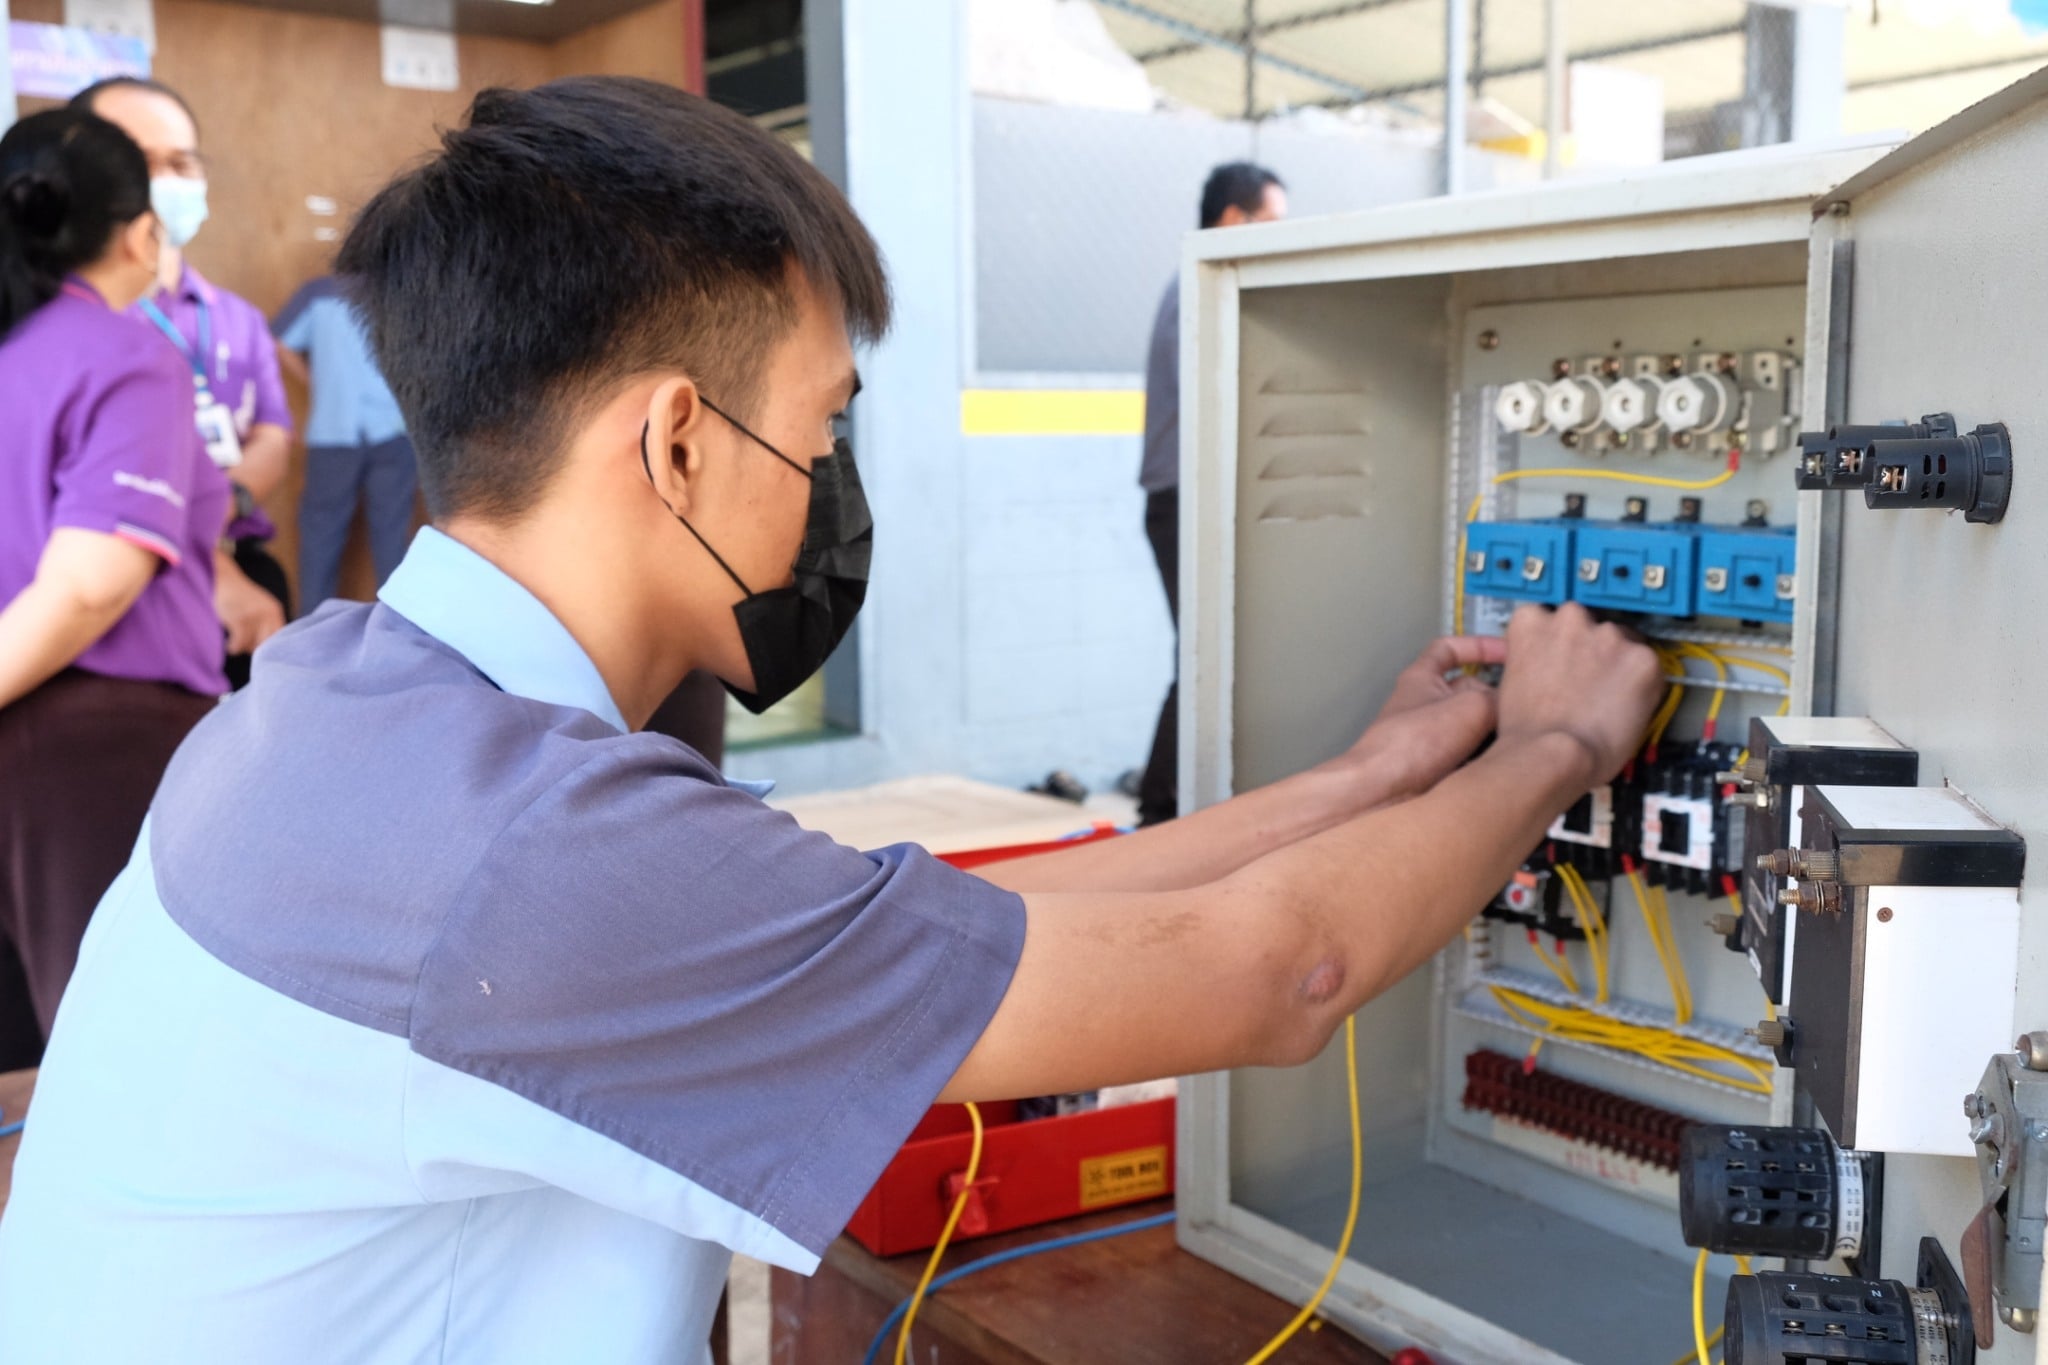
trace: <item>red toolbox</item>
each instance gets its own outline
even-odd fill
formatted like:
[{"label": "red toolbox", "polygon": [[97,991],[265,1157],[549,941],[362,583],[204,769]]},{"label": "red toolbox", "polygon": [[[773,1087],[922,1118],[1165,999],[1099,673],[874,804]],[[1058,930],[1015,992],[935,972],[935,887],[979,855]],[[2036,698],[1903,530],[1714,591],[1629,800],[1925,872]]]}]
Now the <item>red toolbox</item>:
[{"label": "red toolbox", "polygon": [[[979,1105],[986,1130],[979,1173],[955,1234],[956,1241],[1012,1230],[1168,1194],[1174,1186],[1175,1100],[1170,1098],[1054,1118],[1020,1121],[1015,1101]],[[927,1113],[852,1217],[846,1231],[873,1254],[893,1255],[932,1247],[963,1184],[972,1145],[971,1123],[962,1105],[937,1105]],[[944,854],[943,860],[964,869],[1054,851],[1116,835],[1114,827],[1102,826],[1068,840]]]},{"label": "red toolbox", "polygon": [[[1175,1166],[1175,1100],[1167,1099],[1061,1117],[1019,1121],[1014,1101],[980,1105],[986,1130],[980,1171],[955,1234],[955,1242],[1025,1227],[1171,1193]],[[887,1256],[928,1248],[935,1243],[964,1180],[971,1147],[971,1124],[962,1105],[939,1105],[928,1112],[855,1213],[846,1231],[871,1253]]]}]

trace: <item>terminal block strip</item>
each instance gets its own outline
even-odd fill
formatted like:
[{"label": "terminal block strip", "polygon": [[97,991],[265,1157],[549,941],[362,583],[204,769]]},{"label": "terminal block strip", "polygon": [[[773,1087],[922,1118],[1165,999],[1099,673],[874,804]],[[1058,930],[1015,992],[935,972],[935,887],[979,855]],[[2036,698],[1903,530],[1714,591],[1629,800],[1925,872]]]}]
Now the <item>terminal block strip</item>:
[{"label": "terminal block strip", "polygon": [[1694,1121],[1670,1111],[1633,1101],[1612,1092],[1525,1066],[1523,1060],[1483,1048],[1467,1055],[1463,1107],[1531,1124],[1672,1173],[1678,1172],[1683,1134]]}]

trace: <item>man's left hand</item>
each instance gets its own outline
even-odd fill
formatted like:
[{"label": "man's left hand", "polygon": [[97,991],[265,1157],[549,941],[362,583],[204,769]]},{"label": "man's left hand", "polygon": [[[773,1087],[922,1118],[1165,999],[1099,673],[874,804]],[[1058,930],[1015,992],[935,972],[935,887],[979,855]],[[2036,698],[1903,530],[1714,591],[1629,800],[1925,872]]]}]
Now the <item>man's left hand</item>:
[{"label": "man's left hand", "polygon": [[224,552],[215,552],[215,607],[226,637],[226,654],[233,655],[249,653],[285,625],[283,609],[277,600],[240,570],[232,558]]},{"label": "man's left hand", "polygon": [[1506,655],[1505,641],[1497,637],[1467,636],[1438,638],[1398,676],[1393,692],[1372,724],[1346,754],[1347,761],[1372,767],[1384,782],[1389,778],[1402,796],[1414,795],[1431,787],[1472,755],[1496,724],[1496,697],[1491,685],[1460,670],[1503,663]]}]

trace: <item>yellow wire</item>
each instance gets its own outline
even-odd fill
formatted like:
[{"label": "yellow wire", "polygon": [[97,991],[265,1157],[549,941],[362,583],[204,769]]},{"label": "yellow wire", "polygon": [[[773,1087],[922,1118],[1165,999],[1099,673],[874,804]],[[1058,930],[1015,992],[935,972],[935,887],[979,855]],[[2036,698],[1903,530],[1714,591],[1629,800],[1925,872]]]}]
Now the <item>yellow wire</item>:
[{"label": "yellow wire", "polygon": [[1595,1000],[1604,1004],[1609,998],[1608,950],[1605,922],[1581,874],[1571,864],[1559,864],[1556,870],[1577,910],[1581,924],[1587,936],[1588,949],[1593,963],[1596,987]]},{"label": "yellow wire", "polygon": [[1704,1284],[1709,1255],[1708,1249],[1702,1248],[1697,1255],[1692,1280],[1692,1318],[1694,1338],[1698,1365],[1712,1365],[1710,1358],[1711,1347],[1708,1339],[1704,1321]]},{"label": "yellow wire", "polygon": [[[1692,1309],[1695,1352],[1680,1356],[1672,1365],[1683,1365],[1696,1360],[1699,1365],[1710,1365],[1709,1354],[1714,1346],[1724,1338],[1726,1324],[1717,1327],[1711,1335],[1706,1332],[1704,1322],[1704,1281],[1709,1252],[1704,1248],[1699,1251],[1694,1268],[1692,1292]],[[1751,1264],[1747,1256],[1737,1256],[1739,1274],[1747,1275],[1751,1273]]]},{"label": "yellow wire", "polygon": [[1491,481],[1495,485],[1526,478],[1545,477],[1561,477],[1595,479],[1685,490],[1699,490],[1713,488],[1729,482],[1739,470],[1738,456],[1732,451],[1728,464],[1719,474],[1700,480],[1688,480],[1596,468],[1547,468],[1512,470],[1495,475]]},{"label": "yellow wire", "polygon": [[1669,688],[1663,702],[1653,716],[1646,738],[1647,747],[1654,748],[1659,744],[1682,703],[1684,689],[1681,685],[1673,684]]},{"label": "yellow wire", "polygon": [[894,1365],[904,1365],[912,1328],[919,1308],[972,1193],[982,1155],[984,1132],[983,1122],[977,1106],[969,1101],[965,1107],[972,1125],[973,1139],[964,1182],[911,1298],[900,1329],[894,1355]]},{"label": "yellow wire", "polygon": [[1355,1018],[1347,1017],[1345,1024],[1345,1044],[1347,1064],[1351,1142],[1351,1173],[1350,1196],[1346,1219],[1335,1253],[1319,1287],[1297,1314],[1279,1333],[1247,1361],[1245,1365],[1262,1365],[1283,1347],[1312,1317],[1332,1287],[1345,1260],[1356,1228],[1360,1205],[1362,1181],[1363,1146],[1357,1061]]},{"label": "yellow wire", "polygon": [[1691,999],[1682,964],[1671,936],[1668,921],[1660,917],[1651,896],[1647,893],[1638,871],[1629,870],[1626,875],[1666,977],[1673,999],[1675,1023],[1684,1024],[1691,1019]]},{"label": "yellow wire", "polygon": [[1768,1064],[1711,1043],[1656,1026],[1630,1023],[1577,1006],[1556,1006],[1508,987],[1489,985],[1490,992],[1508,1017],[1546,1037],[1626,1052],[1678,1072],[1755,1094],[1771,1094]]},{"label": "yellow wire", "polygon": [[[1788,671],[1776,665],[1752,658],[1724,653],[1720,657],[1730,663],[1768,673],[1777,677],[1787,689],[1787,694],[1781,698],[1776,714],[1783,716],[1789,712],[1792,679]],[[1758,645],[1747,647],[1772,648]],[[1743,759],[1747,758],[1746,750]]]},{"label": "yellow wire", "polygon": [[[1728,663],[1716,652],[1688,642],[1680,642],[1677,646],[1678,655],[1703,659],[1714,668],[1718,682],[1724,684],[1728,678]],[[1719,716],[1726,698],[1726,686],[1715,686],[1706,719],[1706,728],[1710,732],[1717,728]]]},{"label": "yellow wire", "polygon": [[1667,889],[1659,886],[1649,888],[1650,897],[1659,921],[1659,926],[1672,959],[1678,982],[1684,996],[1684,1017],[1676,1022],[1688,1022],[1694,1015],[1694,1001],[1672,920]]},{"label": "yellow wire", "polygon": [[1753,669],[1774,675],[1786,685],[1790,686],[1791,676],[1786,669],[1774,664],[1740,655],[1736,655],[1716,651],[1716,656],[1724,662]]},{"label": "yellow wire", "polygon": [[1537,957],[1551,972],[1568,993],[1578,995],[1580,991],[1575,975],[1561,949],[1556,959],[1544,950],[1539,938],[1532,933],[1531,949]]}]

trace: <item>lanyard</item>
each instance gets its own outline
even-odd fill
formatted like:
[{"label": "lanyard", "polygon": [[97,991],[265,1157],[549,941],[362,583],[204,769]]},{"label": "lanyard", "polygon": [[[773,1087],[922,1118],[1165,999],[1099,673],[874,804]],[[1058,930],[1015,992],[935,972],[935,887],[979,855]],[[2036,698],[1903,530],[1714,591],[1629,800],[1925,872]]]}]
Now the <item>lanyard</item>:
[{"label": "lanyard", "polygon": [[202,299],[195,300],[198,336],[198,347],[196,353],[182,334],[153,300],[145,298],[140,305],[147,317],[173,342],[186,357],[200,386],[209,388],[206,369],[207,359],[213,355],[212,334],[209,305]]}]

